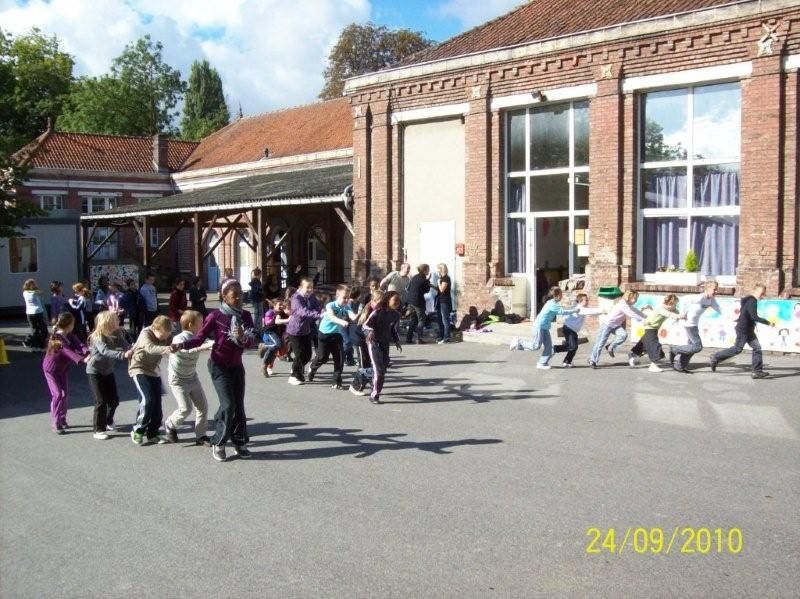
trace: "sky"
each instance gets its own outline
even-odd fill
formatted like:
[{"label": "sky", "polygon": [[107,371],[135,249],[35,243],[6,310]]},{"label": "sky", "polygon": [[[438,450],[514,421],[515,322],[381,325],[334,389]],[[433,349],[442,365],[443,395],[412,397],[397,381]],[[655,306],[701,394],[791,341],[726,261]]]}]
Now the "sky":
[{"label": "sky", "polygon": [[341,30],[350,23],[368,21],[391,28],[408,28],[421,31],[436,41],[441,41],[511,10],[524,0],[0,0],[0,28],[13,34],[24,33],[35,27],[60,39],[63,49],[76,57],[75,74],[95,76],[108,72],[112,59],[120,54],[125,45],[147,33],[163,43],[165,60],[180,71],[185,80],[192,61],[206,58],[220,73],[231,113],[235,114],[241,104],[245,116],[315,101],[323,82],[322,75],[327,57]]}]

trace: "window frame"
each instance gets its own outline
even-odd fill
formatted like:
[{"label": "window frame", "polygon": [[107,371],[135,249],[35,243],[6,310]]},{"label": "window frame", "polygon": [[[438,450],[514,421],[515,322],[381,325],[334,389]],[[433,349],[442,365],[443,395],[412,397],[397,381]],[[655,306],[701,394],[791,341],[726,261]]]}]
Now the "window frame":
[{"label": "window frame", "polygon": [[[92,193],[90,194],[80,194],[81,204],[81,214],[90,214],[118,207],[120,203],[120,194],[116,193]],[[98,254],[91,260],[108,261],[119,260],[120,248],[120,238],[118,233],[115,238],[105,244]],[[95,235],[101,232],[106,232],[110,233],[111,227],[98,227],[95,231]],[[103,200],[103,207],[98,210],[94,210],[94,200]],[[95,244],[90,239],[86,250],[90,255],[94,250]],[[102,238],[97,244],[102,243]],[[88,210],[83,210],[85,206]]]},{"label": "window frame", "polygon": [[[740,99],[739,108],[739,119],[742,119],[741,83],[739,79],[724,80],[706,81],[679,85],[638,90],[636,114],[637,121],[636,158],[636,192],[635,199],[637,216],[636,271],[638,281],[658,283],[660,272],[650,273],[644,272],[644,231],[646,218],[669,217],[686,219],[687,235],[687,251],[693,249],[693,240],[691,236],[692,219],[706,217],[735,217],[740,220],[741,212],[741,202],[738,206],[694,207],[695,188],[694,173],[695,167],[714,166],[737,166],[741,178],[741,136],[737,158],[731,156],[703,159],[694,158],[695,136],[694,110],[695,106],[694,97],[696,88],[703,88],[734,83],[739,86]],[[647,94],[675,90],[686,90],[688,132],[686,153],[687,157],[683,160],[654,161],[644,162],[643,142],[646,135],[646,117],[645,108]],[[645,182],[644,171],[664,168],[686,168],[686,206],[682,208],[643,208],[642,204]],[[736,285],[736,275],[706,275],[699,272],[701,280],[712,279],[725,286]],[[682,268],[683,264],[675,266]]]},{"label": "window frame", "polygon": [[[35,196],[40,209],[49,212],[56,210],[64,210],[65,200],[66,193],[36,193]],[[58,200],[58,205],[51,208],[44,207],[45,199]]]}]

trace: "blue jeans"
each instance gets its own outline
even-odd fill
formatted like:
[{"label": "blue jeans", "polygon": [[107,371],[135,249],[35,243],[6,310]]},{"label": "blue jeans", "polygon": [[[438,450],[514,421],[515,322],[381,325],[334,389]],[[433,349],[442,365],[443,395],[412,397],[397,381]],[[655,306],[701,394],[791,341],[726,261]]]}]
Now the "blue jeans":
[{"label": "blue jeans", "polygon": [[550,329],[537,328],[534,329],[531,341],[521,341],[520,344],[523,350],[528,351],[535,351],[541,348],[542,354],[538,362],[543,365],[547,365],[552,357],[554,353]]},{"label": "blue jeans", "polygon": [[600,329],[591,355],[590,361],[596,364],[599,361],[600,355],[609,338],[613,335],[614,339],[609,344],[611,350],[615,350],[621,346],[627,339],[627,333],[624,326],[610,327],[605,323]]},{"label": "blue jeans", "polygon": [[751,357],[752,361],[752,372],[759,372],[763,370],[763,364],[762,349],[759,341],[754,331],[736,331],[736,338],[734,346],[720,351],[714,354],[710,359],[715,362],[720,362],[742,353],[745,344],[751,345],[752,353]]},{"label": "blue jeans", "polygon": [[452,306],[449,304],[439,304],[437,308],[437,314],[439,329],[439,339],[443,339],[446,341],[450,341],[450,314],[452,310]]},{"label": "blue jeans", "polygon": [[264,355],[263,362],[264,365],[271,365],[274,361],[276,355],[282,344],[282,342],[277,333],[273,332],[265,332],[263,335],[262,340],[267,349]]},{"label": "blue jeans", "polygon": [[685,329],[687,336],[688,344],[679,346],[672,346],[671,351],[679,358],[679,367],[685,369],[688,365],[690,360],[693,355],[702,351],[703,347],[698,327],[686,327]]}]

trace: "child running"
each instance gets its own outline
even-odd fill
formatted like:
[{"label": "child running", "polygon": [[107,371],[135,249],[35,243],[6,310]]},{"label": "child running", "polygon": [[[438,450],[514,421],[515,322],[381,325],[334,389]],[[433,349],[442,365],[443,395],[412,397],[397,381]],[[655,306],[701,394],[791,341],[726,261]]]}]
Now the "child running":
[{"label": "child running", "polygon": [[105,440],[109,438],[107,433],[116,431],[114,420],[115,411],[120,404],[114,374],[116,361],[129,360],[133,353],[122,332],[117,314],[112,311],[105,311],[98,314],[93,332],[89,335],[90,355],[86,368],[90,390],[95,403],[93,420],[94,432],[94,439]]},{"label": "child running", "polygon": [[289,338],[289,344],[294,357],[292,369],[292,375],[287,382],[292,385],[301,385],[305,382],[304,369],[311,359],[312,337],[312,328],[316,320],[321,317],[322,311],[319,303],[313,293],[314,288],[311,279],[303,277],[296,293],[291,298],[290,320],[287,326],[287,331]]},{"label": "child running", "polygon": [[67,308],[73,316],[75,320],[74,333],[84,344],[87,340],[89,318],[88,313],[89,303],[87,299],[88,292],[83,283],[79,282],[72,285],[74,296],[67,301]]},{"label": "child running", "polygon": [[578,340],[578,336],[583,327],[586,316],[597,316],[604,312],[600,309],[588,307],[588,295],[582,291],[576,294],[576,306],[578,310],[571,314],[567,315],[563,322],[562,332],[564,337],[564,343],[557,345],[553,348],[553,353],[567,352],[562,365],[566,368],[572,368],[574,356],[576,355],[579,345]]},{"label": "child running", "polygon": [[663,304],[650,312],[644,322],[644,333],[642,337],[632,348],[629,353],[629,366],[634,367],[639,363],[639,359],[646,351],[650,360],[649,372],[662,372],[663,370],[658,363],[665,357],[658,336],[660,328],[667,319],[682,320],[686,317],[678,314],[677,308],[678,298],[676,294],[669,294],[663,299]]},{"label": "child running", "polygon": [[366,335],[366,339],[373,370],[372,390],[369,399],[372,404],[381,404],[380,397],[384,382],[386,370],[389,359],[389,345],[392,340],[397,350],[402,352],[397,328],[400,318],[398,310],[400,306],[400,295],[396,292],[387,292],[380,303],[367,319],[363,326]]},{"label": "child running", "polygon": [[574,314],[579,311],[581,307],[565,308],[560,303],[564,293],[557,285],[549,289],[545,303],[537,316],[533,326],[533,338],[531,342],[521,342],[516,338],[511,341],[510,349],[523,349],[528,351],[542,349],[542,354],[537,363],[537,368],[546,370],[551,368],[549,362],[554,353],[550,329],[557,316]]},{"label": "child running", "polygon": [[[177,409],[164,422],[167,441],[178,443],[177,430],[191,413],[193,406],[196,411],[194,429],[196,444],[211,447],[211,442],[206,434],[208,409],[206,397],[196,371],[196,367],[201,351],[210,350],[213,346],[213,340],[208,340],[196,348],[177,351],[169,355],[169,385],[177,404]],[[202,314],[193,310],[186,310],[180,318],[181,332],[173,338],[173,344],[180,344],[193,340],[202,328],[204,323]]]},{"label": "child running", "polygon": [[289,316],[285,309],[286,304],[282,299],[277,299],[272,302],[272,306],[265,314],[263,320],[263,325],[262,342],[259,346],[258,351],[263,363],[263,372],[265,377],[272,377],[274,370],[274,365],[275,359],[286,352],[286,344],[284,338],[287,323],[289,322]]},{"label": "child running", "polygon": [[245,447],[248,440],[244,402],[245,390],[245,372],[242,360],[243,351],[254,346],[256,335],[251,314],[243,308],[243,294],[241,285],[236,279],[230,279],[223,284],[221,291],[223,299],[220,309],[211,312],[194,338],[177,345],[176,349],[192,349],[201,345],[206,338],[214,338],[214,344],[209,362],[209,369],[214,386],[219,396],[219,408],[215,416],[216,428],[214,436],[210,439],[213,459],[224,463],[227,458],[225,447],[228,438],[232,440],[235,454],[240,458],[250,458],[252,453]]},{"label": "child running", "polygon": [[69,313],[61,313],[58,317],[53,332],[49,339],[48,345],[42,367],[51,396],[51,424],[53,432],[60,434],[64,434],[68,425],[66,420],[68,404],[68,373],[70,362],[77,364],[85,360],[87,349],[80,340],[73,332],[75,321],[73,316]]},{"label": "child running", "polygon": [[160,371],[160,363],[163,356],[169,354],[177,348],[171,347],[172,337],[172,325],[168,317],[162,315],[154,318],[151,325],[144,328],[140,334],[133,348],[133,352],[129,367],[129,373],[140,395],[140,402],[136,420],[131,433],[133,444],[142,445],[154,443],[163,444],[169,441],[158,433],[163,415],[162,408],[162,387]]},{"label": "child running", "polygon": [[354,337],[357,350],[357,366],[353,381],[349,388],[350,392],[357,396],[362,396],[366,395],[365,388],[372,380],[374,376],[374,372],[369,354],[369,350],[363,325],[372,313],[377,305],[381,302],[384,296],[384,291],[377,290],[372,293],[371,300],[361,307],[356,324]]},{"label": "child running", "polygon": [[25,302],[26,314],[30,329],[30,333],[27,338],[23,341],[23,346],[44,350],[48,344],[48,330],[46,313],[43,301],[39,290],[34,279],[27,279],[23,285],[23,298]]},{"label": "child running", "polygon": [[757,302],[765,296],[766,288],[763,284],[756,285],[751,295],[741,298],[740,311],[735,327],[736,335],[734,346],[711,355],[710,366],[712,371],[716,371],[717,365],[721,362],[739,354],[743,351],[745,343],[751,346],[752,352],[752,379],[759,379],[767,378],[770,374],[763,370],[762,348],[755,332],[757,323],[772,327],[776,325],[758,316],[757,311]]},{"label": "child running", "polygon": [[331,387],[337,390],[344,389],[342,382],[342,373],[344,365],[344,352],[343,347],[344,337],[351,321],[356,319],[356,314],[349,309],[348,302],[349,288],[345,285],[338,285],[334,300],[326,304],[325,312],[319,325],[318,338],[318,348],[314,359],[309,367],[308,380],[313,381],[317,371],[332,355],[334,366],[334,381]]},{"label": "child running", "polygon": [[[682,312],[685,316],[684,325],[688,341],[687,345],[671,346],[669,354],[669,362],[677,372],[688,373],[688,365],[693,355],[702,351],[703,345],[699,330],[699,319],[709,307],[721,315],[721,309],[715,298],[718,286],[717,281],[707,281],[704,286],[704,290],[702,294],[686,298],[682,302]],[[678,363],[674,363],[677,357]]]},{"label": "child running", "polygon": [[[597,369],[601,352],[604,347],[611,357],[615,358],[615,351],[627,340],[627,333],[625,328],[626,318],[638,318],[644,320],[647,316],[633,306],[638,298],[638,292],[631,290],[626,290],[622,297],[610,312],[605,323],[600,328],[589,362],[590,368]],[[611,343],[606,342],[613,333],[614,339]]]}]

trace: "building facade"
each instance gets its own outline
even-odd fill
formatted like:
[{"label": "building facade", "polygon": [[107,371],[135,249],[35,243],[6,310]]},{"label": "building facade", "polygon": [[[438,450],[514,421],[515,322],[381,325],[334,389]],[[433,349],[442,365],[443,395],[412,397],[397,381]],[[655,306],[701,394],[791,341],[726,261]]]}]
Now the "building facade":
[{"label": "building facade", "polygon": [[[739,1],[690,0],[625,2],[533,2],[416,56],[397,68],[349,79],[345,90],[352,103],[353,128],[355,258],[352,269],[362,277],[390,269],[405,261],[449,264],[455,275],[459,311],[489,309],[501,302],[507,311],[518,297],[528,312],[535,310],[546,287],[567,278],[583,278],[588,288],[623,285],[649,292],[692,292],[703,279],[714,278],[729,295],[763,281],[772,297],[798,294],[798,69],[800,65],[800,2],[783,0]],[[690,249],[698,256],[698,272],[682,272]]]}]

